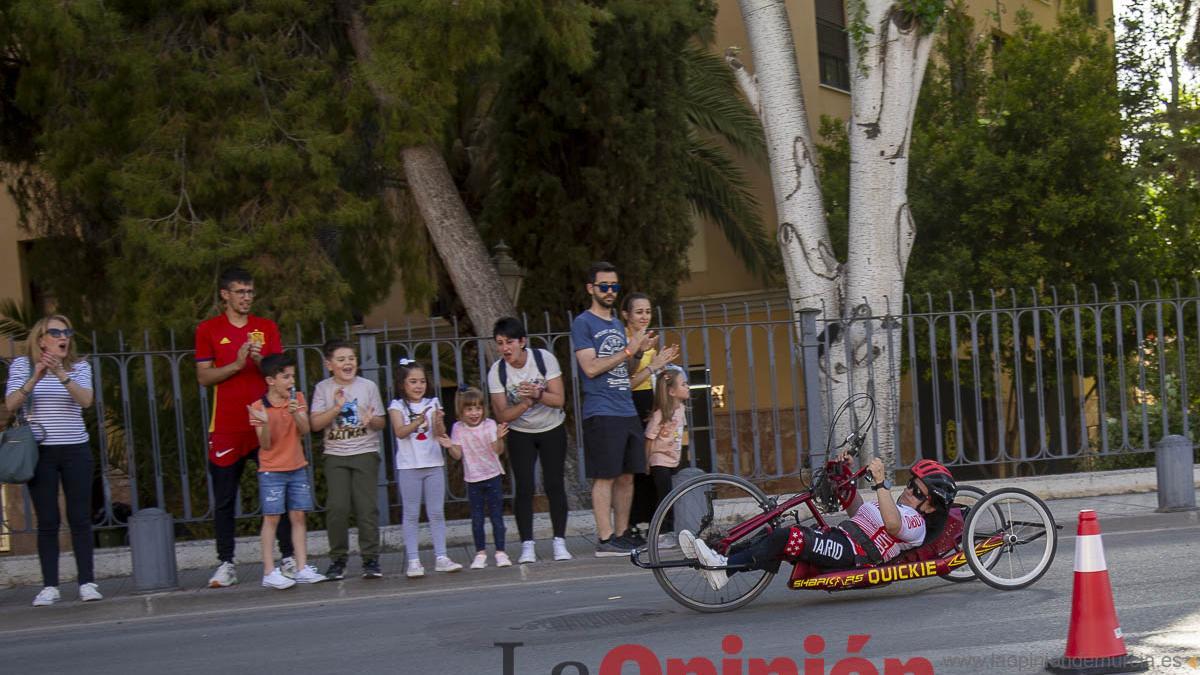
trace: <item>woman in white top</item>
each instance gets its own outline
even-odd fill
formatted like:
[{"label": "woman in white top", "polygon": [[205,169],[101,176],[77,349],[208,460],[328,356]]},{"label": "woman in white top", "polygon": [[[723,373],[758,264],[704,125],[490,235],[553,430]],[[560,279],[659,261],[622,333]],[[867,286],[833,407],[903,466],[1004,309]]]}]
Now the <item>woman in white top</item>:
[{"label": "woman in white top", "polygon": [[503,317],[494,324],[493,335],[500,357],[489,369],[487,383],[491,406],[497,422],[508,424],[507,447],[513,472],[514,494],[513,510],[522,542],[519,564],[537,562],[533,529],[534,465],[540,462],[553,533],[553,559],[559,561],[571,560],[565,538],[568,510],[564,476],[567,447],[564,406],[565,398],[561,369],[552,352],[528,346],[524,324],[514,317]]},{"label": "woman in white top", "polygon": [[82,411],[93,403],[92,371],[89,362],[76,354],[73,338],[74,332],[69,319],[60,315],[52,315],[38,321],[31,330],[27,343],[27,354],[13,360],[7,381],[5,405],[14,415],[23,411],[38,439],[39,454],[34,476],[28,485],[37,520],[37,543],[44,587],[32,602],[34,606],[52,605],[59,600],[59,533],[61,518],[58,503],[58,484],[62,484],[78,575],[80,601],[102,600],[94,578],[91,514],[93,459]]}]

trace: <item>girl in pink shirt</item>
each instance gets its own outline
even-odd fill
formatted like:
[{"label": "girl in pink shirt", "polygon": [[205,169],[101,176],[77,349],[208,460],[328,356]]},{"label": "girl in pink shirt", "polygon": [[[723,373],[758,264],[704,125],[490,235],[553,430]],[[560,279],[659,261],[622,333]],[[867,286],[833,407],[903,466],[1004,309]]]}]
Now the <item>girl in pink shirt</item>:
[{"label": "girl in pink shirt", "polygon": [[511,562],[505,551],[505,538],[506,530],[503,517],[503,490],[501,476],[505,473],[498,456],[503,452],[502,439],[507,432],[507,424],[498,424],[486,416],[484,395],[477,387],[465,387],[458,392],[455,402],[456,415],[459,421],[454,424],[450,436],[442,435],[437,439],[453,458],[462,460],[471,514],[473,537],[477,553],[470,569],[481,569],[487,566],[487,556],[484,523],[485,515],[491,520],[495,551],[496,567],[510,567]]},{"label": "girl in pink shirt", "polygon": [[[685,407],[690,395],[690,390],[685,372],[677,366],[665,366],[658,375],[654,396],[653,410],[645,426],[647,461],[647,471],[653,479],[656,489],[655,510],[672,488],[672,477],[681,462],[682,441],[686,424]],[[671,515],[669,512],[659,537],[659,547],[671,547],[675,545]]]}]

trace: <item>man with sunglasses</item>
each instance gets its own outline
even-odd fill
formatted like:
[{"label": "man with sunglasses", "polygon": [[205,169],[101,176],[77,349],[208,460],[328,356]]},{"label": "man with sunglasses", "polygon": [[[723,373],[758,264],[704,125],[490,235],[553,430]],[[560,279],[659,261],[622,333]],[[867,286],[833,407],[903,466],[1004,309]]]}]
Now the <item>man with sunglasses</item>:
[{"label": "man with sunglasses", "polygon": [[[686,556],[698,559],[704,566],[717,567],[749,565],[750,569],[778,570],[780,562],[805,562],[821,569],[845,569],[886,563],[906,550],[920,546],[927,537],[937,537],[944,525],[949,506],[958,490],[950,471],[934,460],[921,460],[911,468],[912,478],[898,499],[893,499],[881,459],[875,457],[868,465],[868,473],[878,502],[865,502],[859,493],[845,511],[851,518],[825,531],[809,526],[779,528],[758,542],[727,557],[710,549],[706,543],[685,530],[679,534],[680,548]],[[714,591],[724,586],[733,571],[702,570]]]},{"label": "man with sunglasses", "polygon": [[586,288],[591,300],[589,308],[574,319],[571,332],[583,397],[582,413],[585,475],[592,480],[592,499],[598,539],[595,553],[597,557],[629,555],[637,543],[622,536],[628,530],[633,493],[633,475],[644,472],[646,463],[642,425],[632,401],[630,375],[642,352],[653,344],[654,333],[642,329],[627,339],[624,327],[614,311],[617,295],[621,288],[615,267],[606,262],[596,262],[589,269]]},{"label": "man with sunglasses", "polygon": [[[235,531],[235,510],[240,482],[247,460],[257,458],[258,436],[250,424],[247,407],[266,393],[266,385],[258,366],[263,357],[282,353],[280,331],[272,320],[250,314],[255,294],[253,278],[246,270],[230,267],[219,276],[219,293],[224,312],[199,324],[195,337],[196,378],[202,386],[213,387],[210,402],[212,413],[209,427],[208,466],[212,482],[215,538],[219,564],[208,585],[213,588],[226,587],[238,583],[234,563]],[[290,525],[284,518],[276,529],[281,551],[281,568],[286,576],[295,572]]]}]

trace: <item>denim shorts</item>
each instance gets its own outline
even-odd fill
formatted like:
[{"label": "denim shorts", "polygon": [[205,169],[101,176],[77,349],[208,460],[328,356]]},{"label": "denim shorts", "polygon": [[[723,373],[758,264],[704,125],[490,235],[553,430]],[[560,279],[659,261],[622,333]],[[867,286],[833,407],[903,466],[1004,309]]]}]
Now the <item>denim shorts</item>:
[{"label": "denim shorts", "polygon": [[302,468],[287,472],[258,472],[260,506],[263,515],[281,515],[289,511],[313,511],[314,507],[311,487],[306,468]]}]

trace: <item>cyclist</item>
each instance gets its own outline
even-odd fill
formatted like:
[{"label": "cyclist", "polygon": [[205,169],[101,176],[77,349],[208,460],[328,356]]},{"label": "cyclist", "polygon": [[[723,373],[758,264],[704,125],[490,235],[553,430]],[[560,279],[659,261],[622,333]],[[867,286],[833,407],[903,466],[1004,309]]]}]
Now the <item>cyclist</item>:
[{"label": "cyclist", "polygon": [[[781,560],[795,563],[802,561],[822,569],[846,569],[884,563],[940,534],[958,488],[948,468],[933,460],[921,460],[911,468],[911,479],[897,501],[893,499],[881,459],[875,457],[867,466],[878,501],[865,503],[858,493],[846,510],[850,518],[827,530],[806,526],[779,528],[743,550],[732,553],[728,558],[714,551],[691,532],[684,530],[679,535],[680,548],[686,557],[698,559],[706,567],[729,567],[777,571]],[[703,570],[713,590],[720,589],[738,569]]]}]

